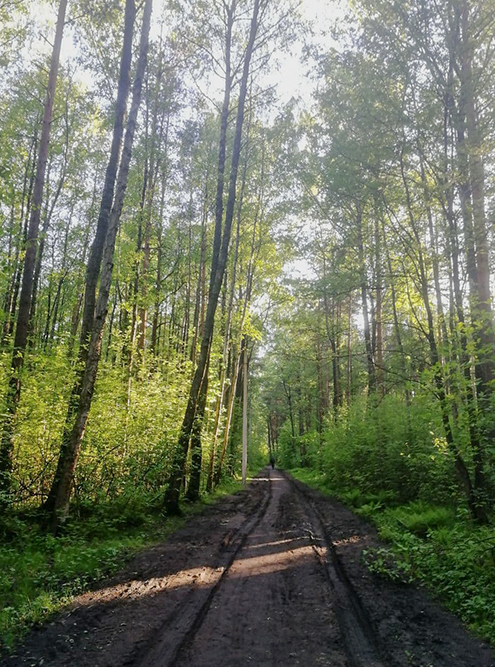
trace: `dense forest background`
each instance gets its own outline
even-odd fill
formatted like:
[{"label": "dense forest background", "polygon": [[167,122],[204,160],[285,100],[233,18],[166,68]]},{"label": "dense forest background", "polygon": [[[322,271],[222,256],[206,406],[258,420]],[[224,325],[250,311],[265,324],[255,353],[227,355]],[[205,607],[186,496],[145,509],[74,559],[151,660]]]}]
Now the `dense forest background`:
[{"label": "dense forest background", "polygon": [[[395,577],[427,579],[467,621],[488,637],[495,634],[489,591],[493,589],[495,466],[495,338],[493,305],[495,106],[494,3],[490,0],[362,0],[320,7],[268,0],[34,2],[0,2],[0,334],[0,506],[4,539],[64,540],[83,517],[108,528],[152,510],[178,514],[183,496],[195,500],[241,470],[244,383],[250,466],[259,468],[273,453],[277,463],[329,491],[375,521],[397,550],[395,566],[381,554],[370,555],[370,566]],[[21,614],[10,605],[0,618],[9,629]],[[1,553],[9,568],[18,553],[13,545]],[[301,51],[305,64],[283,69]]]}]

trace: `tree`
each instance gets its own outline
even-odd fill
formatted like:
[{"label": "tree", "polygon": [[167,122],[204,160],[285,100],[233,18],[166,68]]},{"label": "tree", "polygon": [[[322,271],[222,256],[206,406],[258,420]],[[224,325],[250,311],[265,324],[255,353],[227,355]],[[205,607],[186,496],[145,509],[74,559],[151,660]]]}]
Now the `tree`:
[{"label": "tree", "polygon": [[6,416],[3,421],[0,448],[0,502],[4,504],[10,489],[10,477],[12,465],[13,438],[16,414],[21,392],[21,373],[28,340],[29,324],[34,286],[34,277],[39,230],[51,129],[53,109],[67,4],[67,0],[60,0],[58,11],[55,35],[43,113],[43,117],[33,189],[30,218],[26,241],[22,278],[12,360],[12,372],[9,383],[9,392],[7,402]]},{"label": "tree", "polygon": [[[102,271],[93,324],[90,333],[91,337],[84,366],[76,415],[70,437],[70,441],[62,445],[56,476],[49,497],[54,499],[52,507],[48,506],[52,513],[52,524],[55,528],[59,522],[63,522],[67,515],[73,477],[91,405],[101,352],[103,331],[106,318],[114,263],[115,242],[123,207],[139,107],[147,59],[152,4],[152,0],[147,0],[144,9],[137,66],[133,86],[132,99],[126,126],[126,130],[119,170],[111,212],[108,218],[108,226],[102,251]],[[108,206],[107,197],[110,178],[107,171],[107,182],[103,193],[104,205]],[[92,272],[88,278],[94,278]]]},{"label": "tree", "polygon": [[[230,96],[230,67],[227,66],[226,84],[222,111],[218,166],[218,178],[216,204],[215,231],[210,279],[209,300],[204,325],[198,362],[191,387],[178,445],[178,451],[169,481],[165,498],[165,505],[169,513],[178,513],[179,507],[180,487],[190,439],[196,422],[196,431],[200,430],[206,401],[208,368],[215,315],[228,257],[235,202],[244,118],[244,110],[249,78],[250,66],[258,28],[261,0],[254,0],[253,10],[247,46],[244,58],[240,86],[229,182],[228,195],[225,217],[223,221],[223,174],[225,163],[226,143],[226,128]],[[228,10],[226,42],[227,63],[229,63],[232,13],[235,8],[235,1]]]}]

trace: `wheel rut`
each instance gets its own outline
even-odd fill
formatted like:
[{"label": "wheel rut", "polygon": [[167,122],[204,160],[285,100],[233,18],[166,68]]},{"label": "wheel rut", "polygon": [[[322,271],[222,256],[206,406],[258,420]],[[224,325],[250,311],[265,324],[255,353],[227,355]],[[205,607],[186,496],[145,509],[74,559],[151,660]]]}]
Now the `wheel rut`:
[{"label": "wheel rut", "polygon": [[[194,640],[196,634],[200,628],[210,608],[212,602],[236,558],[249,536],[262,520],[271,499],[271,484],[268,482],[266,494],[260,505],[239,527],[226,534],[222,542],[222,551],[224,556],[217,568],[219,575],[212,587],[202,595],[202,599],[198,600],[198,591],[195,592],[196,599],[192,610],[188,609],[187,600],[180,610],[176,611],[173,618],[165,621],[157,638],[153,638],[142,656],[129,663],[136,667],[150,667],[155,664],[165,667],[179,667],[181,663],[181,657]],[[182,637],[177,641],[177,635],[173,643],[168,640],[166,631],[171,622],[182,628]]]},{"label": "wheel rut", "polygon": [[375,544],[372,528],[339,504],[314,491],[279,470],[264,470],[242,493],[224,499],[192,519],[166,541],[134,557],[122,571],[78,598],[64,613],[45,626],[31,633],[17,651],[2,662],[5,667],[35,666],[73,667],[278,667],[495,667],[490,648],[470,636],[458,622],[413,587],[399,587],[369,574],[359,558],[363,547]]},{"label": "wheel rut", "polygon": [[[231,563],[208,600],[208,608],[201,614],[172,663],[153,663],[185,667],[212,667],[216,665],[321,665],[339,667],[362,666],[365,662],[357,662],[347,649],[346,638],[339,626],[335,592],[326,573],[323,541],[316,538],[319,528],[314,526],[305,502],[287,477],[277,470],[271,473],[270,485],[272,491],[268,502],[236,551]],[[370,667],[381,667],[382,662],[367,662]],[[371,652],[362,650],[363,655],[369,656]]]},{"label": "wheel rut", "polygon": [[325,523],[318,510],[304,491],[302,487],[293,480],[284,475],[295,490],[300,500],[308,521],[306,529],[311,540],[315,552],[326,573],[327,580],[335,596],[335,608],[348,653],[350,664],[354,667],[386,667],[386,663],[382,660],[374,631],[357,593],[347,576],[344,567],[337,554],[332,539],[325,527]]}]

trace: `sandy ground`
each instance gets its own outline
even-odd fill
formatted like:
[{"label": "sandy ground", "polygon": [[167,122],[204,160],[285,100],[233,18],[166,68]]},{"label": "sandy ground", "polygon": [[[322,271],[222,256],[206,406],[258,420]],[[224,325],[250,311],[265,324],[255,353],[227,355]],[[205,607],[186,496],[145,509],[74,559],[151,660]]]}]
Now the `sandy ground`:
[{"label": "sandy ground", "polygon": [[136,556],[122,572],[80,597],[54,621],[30,633],[14,654],[0,663],[6,667],[29,665],[92,667],[203,667],[284,666],[387,667],[398,666],[437,667],[495,667],[495,657],[488,647],[468,634],[460,622],[429,599],[424,592],[413,587],[390,582],[368,572],[361,559],[362,549],[380,544],[373,529],[340,504],[291,479],[281,471],[265,469],[243,492],[226,498],[193,519],[161,545]]}]

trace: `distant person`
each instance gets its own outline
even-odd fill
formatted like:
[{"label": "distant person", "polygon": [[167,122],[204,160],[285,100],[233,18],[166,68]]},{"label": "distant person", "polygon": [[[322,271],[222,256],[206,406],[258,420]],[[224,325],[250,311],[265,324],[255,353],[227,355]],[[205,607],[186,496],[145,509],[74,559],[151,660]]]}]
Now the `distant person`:
[{"label": "distant person", "polygon": [[275,459],[273,455],[274,454],[270,455],[270,464],[272,468],[273,470],[275,466]]}]

